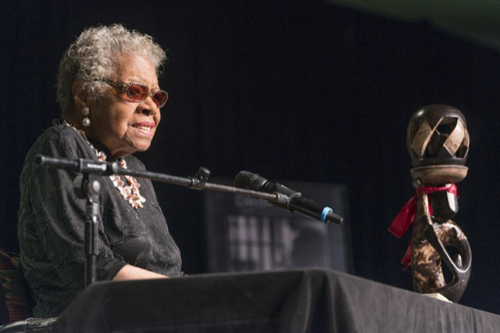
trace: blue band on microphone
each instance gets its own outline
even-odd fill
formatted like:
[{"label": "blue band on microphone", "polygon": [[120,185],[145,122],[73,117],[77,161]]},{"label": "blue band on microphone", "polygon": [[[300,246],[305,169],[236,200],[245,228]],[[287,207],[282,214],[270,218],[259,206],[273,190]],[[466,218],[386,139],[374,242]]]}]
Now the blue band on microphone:
[{"label": "blue band on microphone", "polygon": [[332,208],[331,208],[327,206],[323,209],[321,216],[321,220],[326,223],[327,223],[326,218],[328,213],[333,212]]}]

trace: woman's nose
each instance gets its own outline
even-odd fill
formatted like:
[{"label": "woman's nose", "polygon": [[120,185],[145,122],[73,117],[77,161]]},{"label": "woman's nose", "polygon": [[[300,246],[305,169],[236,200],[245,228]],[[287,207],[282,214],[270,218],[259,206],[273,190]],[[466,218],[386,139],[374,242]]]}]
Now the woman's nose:
[{"label": "woman's nose", "polygon": [[152,116],[157,115],[155,114],[159,112],[159,110],[156,106],[156,105],[150,97],[149,97],[141,103],[139,104],[138,109],[139,112],[148,116]]}]

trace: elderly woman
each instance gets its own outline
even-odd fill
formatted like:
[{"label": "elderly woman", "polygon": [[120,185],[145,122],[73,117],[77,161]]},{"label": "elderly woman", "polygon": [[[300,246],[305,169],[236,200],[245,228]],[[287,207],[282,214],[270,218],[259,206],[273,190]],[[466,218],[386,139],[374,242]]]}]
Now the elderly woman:
[{"label": "elderly woman", "polygon": [[[21,195],[18,230],[22,267],[36,302],[33,314],[37,317],[50,317],[59,315],[84,286],[84,268],[85,264],[84,239],[85,201],[75,196],[72,182],[77,174],[69,171],[36,167],[33,163],[36,154],[76,159],[77,158],[119,162],[121,166],[144,171],[144,165],[131,154],[149,149],[161,118],[161,110],[169,95],[158,87],[159,70],[166,58],[165,53],[148,35],[128,30],[120,25],[107,26],[86,29],[65,53],[60,63],[57,86],[57,98],[62,110],[62,120],[41,135],[28,153],[20,181]],[[170,234],[151,182],[147,180],[114,175],[103,178],[99,206],[102,219],[99,223],[99,252],[97,256],[96,273],[98,280],[119,280],[160,278],[182,275],[180,252]]]}]

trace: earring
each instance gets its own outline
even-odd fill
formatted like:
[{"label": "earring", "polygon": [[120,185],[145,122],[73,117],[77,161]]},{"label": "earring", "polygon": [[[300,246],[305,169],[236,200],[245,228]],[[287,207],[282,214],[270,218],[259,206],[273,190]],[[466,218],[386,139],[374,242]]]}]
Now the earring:
[{"label": "earring", "polygon": [[81,111],[84,117],[82,121],[82,125],[85,127],[86,127],[90,126],[91,122],[89,118],[90,111],[88,107],[83,107]]}]

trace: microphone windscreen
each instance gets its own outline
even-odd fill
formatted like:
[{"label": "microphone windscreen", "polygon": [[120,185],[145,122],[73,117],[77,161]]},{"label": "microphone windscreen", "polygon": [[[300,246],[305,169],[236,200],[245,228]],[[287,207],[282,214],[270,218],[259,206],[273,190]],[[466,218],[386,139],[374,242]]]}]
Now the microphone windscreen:
[{"label": "microphone windscreen", "polygon": [[[273,193],[273,192],[277,191],[276,184],[269,181],[261,176],[257,174],[246,171],[242,171],[238,173],[233,182],[233,185],[236,187],[269,193]],[[292,192],[291,190],[288,191]]]},{"label": "microphone windscreen", "polygon": [[237,174],[234,180],[233,185],[236,187],[258,191],[262,191],[270,193],[274,192],[274,184],[270,182],[266,179],[257,174],[246,171],[242,171]]},{"label": "microphone windscreen", "polygon": [[235,187],[247,189],[250,182],[250,179],[256,174],[246,171],[240,171],[236,176],[234,179],[233,184]]}]

